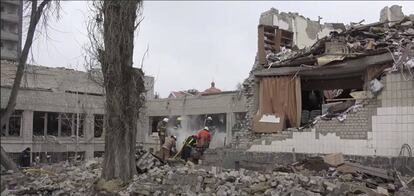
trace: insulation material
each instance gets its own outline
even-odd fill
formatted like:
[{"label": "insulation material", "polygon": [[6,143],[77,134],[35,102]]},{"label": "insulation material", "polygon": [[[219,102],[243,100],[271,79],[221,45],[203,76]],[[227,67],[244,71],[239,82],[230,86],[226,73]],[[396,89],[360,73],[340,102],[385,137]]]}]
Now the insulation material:
[{"label": "insulation material", "polygon": [[318,65],[325,65],[331,62],[336,61],[341,61],[346,57],[343,55],[326,55],[322,56],[318,58],[317,57],[317,61]]},{"label": "insulation material", "polygon": [[278,117],[275,115],[268,115],[264,114],[259,121],[260,122],[275,123],[280,123],[280,117]]},{"label": "insulation material", "polygon": [[281,114],[263,115],[257,114],[259,115],[254,116],[253,122],[254,121],[253,127],[256,133],[273,133],[282,131],[285,127],[285,117],[282,115]]},{"label": "insulation material", "polygon": [[[281,117],[281,123],[285,122],[287,127],[300,127],[301,111],[301,97],[300,78],[292,78],[292,76],[282,76],[280,77],[273,77],[263,78],[260,83],[259,108],[257,116],[254,124],[258,124],[263,115],[276,115],[277,117]],[[280,125],[273,122],[274,126]]]}]

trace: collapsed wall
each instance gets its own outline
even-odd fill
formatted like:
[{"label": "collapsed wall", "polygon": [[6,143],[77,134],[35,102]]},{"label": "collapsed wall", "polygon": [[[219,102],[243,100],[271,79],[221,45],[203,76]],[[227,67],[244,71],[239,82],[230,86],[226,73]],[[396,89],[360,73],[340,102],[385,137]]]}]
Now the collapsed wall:
[{"label": "collapsed wall", "polygon": [[302,132],[293,132],[291,137],[281,140],[275,140],[266,142],[265,140],[257,140],[248,151],[255,152],[286,152],[309,153],[334,153],[341,152],[348,155],[383,156],[398,156],[404,143],[414,147],[414,80],[405,80],[400,73],[387,74],[384,81],[385,86],[379,97],[360,110],[347,116],[347,118],[343,123],[335,119],[330,121],[320,121],[313,128],[307,129]]},{"label": "collapsed wall", "polygon": [[261,14],[259,24],[273,26],[277,26],[281,29],[287,30],[294,33],[293,38],[294,44],[300,49],[312,46],[317,40],[329,35],[330,32],[335,31],[339,33],[345,31],[345,25],[341,23],[328,23],[320,24],[320,21],[315,21],[298,14],[299,13],[283,12],[279,12],[276,8],[271,8],[271,9]]},{"label": "collapsed wall", "polygon": [[[357,29],[351,33],[355,36],[358,29],[369,29],[361,33],[372,36],[365,44],[361,49],[371,52],[382,45],[390,42],[389,38],[394,36],[389,35],[385,38],[381,38],[384,34],[387,28],[393,26],[392,32],[406,37],[394,43],[391,47],[393,51],[391,55],[397,62],[382,61],[387,63],[377,67],[382,77],[377,77],[384,87],[377,97],[365,100],[363,106],[356,108],[354,112],[347,113],[344,120],[320,120],[309,128],[295,129],[286,129],[282,132],[270,134],[255,134],[253,128],[253,118],[258,112],[260,96],[259,91],[259,79],[254,73],[260,72],[264,75],[274,73],[278,76],[274,70],[280,66],[286,66],[283,55],[291,57],[293,55],[282,51],[278,58],[281,63],[272,63],[265,67],[259,61],[257,56],[248,78],[243,83],[247,103],[250,131],[243,136],[243,140],[234,141],[234,147],[247,148],[249,152],[328,153],[341,152],[348,155],[377,156],[407,156],[407,153],[403,147],[405,143],[412,147],[414,146],[414,100],[414,82],[412,78],[413,66],[408,64],[412,59],[412,52],[402,55],[403,51],[410,50],[409,44],[404,50],[401,45],[407,45],[407,40],[413,41],[414,30],[412,17],[405,17],[401,10],[401,6],[385,7],[381,12],[380,22],[384,22],[388,27],[383,28],[378,25],[374,27],[367,25],[351,25],[350,29]],[[310,53],[306,48],[334,30],[334,36],[346,31],[341,24],[332,24],[326,23],[322,25],[317,22],[308,19],[295,13],[284,13],[272,8],[268,11],[263,13],[260,18],[260,24],[271,25],[293,32],[294,36],[293,43],[300,48],[305,48],[304,53]],[[393,66],[394,72],[382,72],[385,68]],[[364,83],[364,90],[369,89],[369,81]],[[351,50],[355,43],[348,43],[347,48]],[[408,59],[403,59],[407,64],[398,61],[399,57]],[[375,30],[380,30],[380,36],[375,35]],[[303,68],[297,70],[296,75],[301,70],[307,71]],[[376,45],[371,48],[369,41]],[[387,52],[381,51],[385,56]],[[391,23],[385,23],[388,21],[394,21]],[[302,68],[303,64],[297,64]],[[359,63],[368,62],[363,60]],[[398,64],[400,69],[396,68]],[[319,59],[315,64],[319,63]]]}]

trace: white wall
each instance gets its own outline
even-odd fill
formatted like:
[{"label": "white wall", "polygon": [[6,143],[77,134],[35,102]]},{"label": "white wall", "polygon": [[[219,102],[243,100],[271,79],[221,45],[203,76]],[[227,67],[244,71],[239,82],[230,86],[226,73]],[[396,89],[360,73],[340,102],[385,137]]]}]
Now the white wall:
[{"label": "white wall", "polygon": [[330,23],[320,24],[316,21],[311,20],[295,13],[287,13],[283,12],[279,13],[279,11],[275,9],[272,9],[261,14],[260,24],[277,26],[281,29],[290,31],[294,33],[294,43],[300,48],[309,47],[313,45],[317,40],[329,35],[329,33],[333,31],[341,32],[344,29],[336,28]]},{"label": "white wall", "polygon": [[334,133],[329,133],[325,135],[320,134],[317,138],[316,127],[309,132],[293,132],[293,138],[280,141],[272,141],[270,145],[265,145],[265,140],[259,145],[254,145],[247,151],[260,152],[292,152],[293,150],[298,153],[333,153],[340,152],[351,155],[366,155],[389,156],[398,156],[401,148],[403,144],[407,144],[414,148],[414,80],[404,80],[399,73],[393,73],[386,76],[386,86],[383,90],[378,98],[381,102],[382,107],[376,108],[376,115],[372,115],[372,130],[362,130],[367,132],[367,139],[342,139]]}]

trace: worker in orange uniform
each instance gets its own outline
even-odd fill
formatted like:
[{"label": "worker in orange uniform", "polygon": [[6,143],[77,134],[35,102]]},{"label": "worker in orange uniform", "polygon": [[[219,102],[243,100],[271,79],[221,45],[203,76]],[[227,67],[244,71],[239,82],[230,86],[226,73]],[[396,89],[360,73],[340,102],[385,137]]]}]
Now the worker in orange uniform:
[{"label": "worker in orange uniform", "polygon": [[198,163],[198,159],[200,159],[206,149],[210,147],[209,146],[211,141],[211,135],[208,127],[205,127],[205,128],[199,131],[196,136],[197,138],[196,147],[195,151],[196,150],[195,156],[193,158],[194,162],[197,163]]}]

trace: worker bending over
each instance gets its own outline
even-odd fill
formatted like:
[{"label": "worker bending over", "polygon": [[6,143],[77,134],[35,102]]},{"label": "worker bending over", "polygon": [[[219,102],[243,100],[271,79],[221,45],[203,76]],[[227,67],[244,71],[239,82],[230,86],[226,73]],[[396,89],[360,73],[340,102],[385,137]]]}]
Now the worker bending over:
[{"label": "worker bending over", "polygon": [[176,147],[176,142],[177,138],[176,136],[172,136],[167,138],[166,138],[165,142],[162,146],[161,151],[162,155],[162,159],[165,160],[171,157],[171,156],[177,152]]}]

